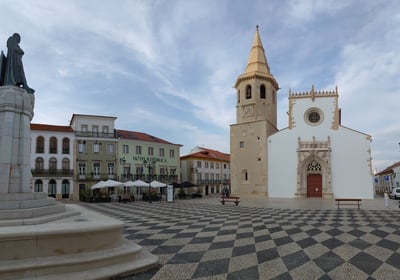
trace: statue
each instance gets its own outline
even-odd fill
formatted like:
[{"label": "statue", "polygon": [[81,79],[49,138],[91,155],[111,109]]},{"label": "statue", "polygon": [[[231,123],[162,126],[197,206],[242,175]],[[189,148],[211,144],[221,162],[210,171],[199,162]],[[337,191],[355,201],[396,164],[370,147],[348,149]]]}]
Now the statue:
[{"label": "statue", "polygon": [[23,67],[22,60],[22,56],[24,55],[24,51],[20,48],[19,44],[21,40],[19,33],[15,33],[7,39],[7,45],[8,50],[6,58],[3,52],[1,52],[0,59],[0,86],[3,85],[5,86],[10,85],[14,86],[21,87],[31,94],[34,94],[34,89],[30,88],[27,84]]}]

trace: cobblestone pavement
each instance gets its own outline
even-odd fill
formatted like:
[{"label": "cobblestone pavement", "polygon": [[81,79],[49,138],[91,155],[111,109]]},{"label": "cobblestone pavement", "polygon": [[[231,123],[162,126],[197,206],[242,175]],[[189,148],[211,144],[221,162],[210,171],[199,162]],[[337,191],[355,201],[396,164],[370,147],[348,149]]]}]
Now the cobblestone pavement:
[{"label": "cobblestone pavement", "polygon": [[[161,202],[148,203],[144,202],[136,202],[124,204],[113,203],[93,204],[82,204],[90,208],[126,222],[123,235],[159,257],[159,266],[146,272],[124,278],[137,280],[148,279],[246,279],[386,279],[400,279],[400,210],[394,200],[390,202],[390,208],[380,207],[384,200],[380,200],[378,209],[373,209],[374,202],[366,209],[347,208],[338,210],[329,202],[319,209],[307,209],[301,204],[299,209],[293,209],[293,203],[275,201],[274,208],[256,206],[267,205],[255,202],[251,207],[251,198],[239,206],[231,205],[222,205],[215,199],[178,200],[173,203]],[[308,202],[311,208],[320,202]]]}]

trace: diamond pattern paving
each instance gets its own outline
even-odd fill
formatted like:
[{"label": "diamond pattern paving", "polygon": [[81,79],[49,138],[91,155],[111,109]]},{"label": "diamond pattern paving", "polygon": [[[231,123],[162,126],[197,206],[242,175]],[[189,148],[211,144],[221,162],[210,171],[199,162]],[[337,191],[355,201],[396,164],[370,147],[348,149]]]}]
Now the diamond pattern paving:
[{"label": "diamond pattern paving", "polygon": [[342,209],[322,210],[254,208],[231,205],[214,205],[187,200],[182,201],[154,203],[138,202],[123,204],[114,203],[96,204],[83,204],[90,208],[121,220],[125,222],[124,236],[149,250],[160,258],[160,264],[157,268],[123,278],[132,280],[159,279],[233,279],[396,279],[400,279],[400,211],[388,213],[384,210],[370,210]]}]

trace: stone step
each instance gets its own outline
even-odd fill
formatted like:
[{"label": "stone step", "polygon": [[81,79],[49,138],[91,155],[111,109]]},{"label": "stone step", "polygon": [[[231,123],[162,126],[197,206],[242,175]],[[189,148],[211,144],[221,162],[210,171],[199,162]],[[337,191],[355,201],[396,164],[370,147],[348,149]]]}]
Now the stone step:
[{"label": "stone step", "polygon": [[[53,214],[65,211],[65,205],[60,203],[56,203],[52,205],[47,205],[39,206],[31,208],[18,208],[14,209],[0,210],[0,220],[8,220],[23,219],[27,219],[42,216]],[[27,203],[33,205],[36,203],[30,202],[32,203]],[[42,204],[40,202],[36,201],[40,204]]]}]

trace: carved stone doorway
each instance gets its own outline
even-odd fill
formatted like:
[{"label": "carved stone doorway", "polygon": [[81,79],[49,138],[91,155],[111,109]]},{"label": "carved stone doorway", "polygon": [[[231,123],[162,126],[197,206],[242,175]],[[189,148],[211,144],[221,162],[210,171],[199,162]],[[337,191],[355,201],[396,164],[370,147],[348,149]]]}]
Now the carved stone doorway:
[{"label": "carved stone doorway", "polygon": [[322,197],[322,175],[320,174],[308,174],[307,177],[307,197]]}]

